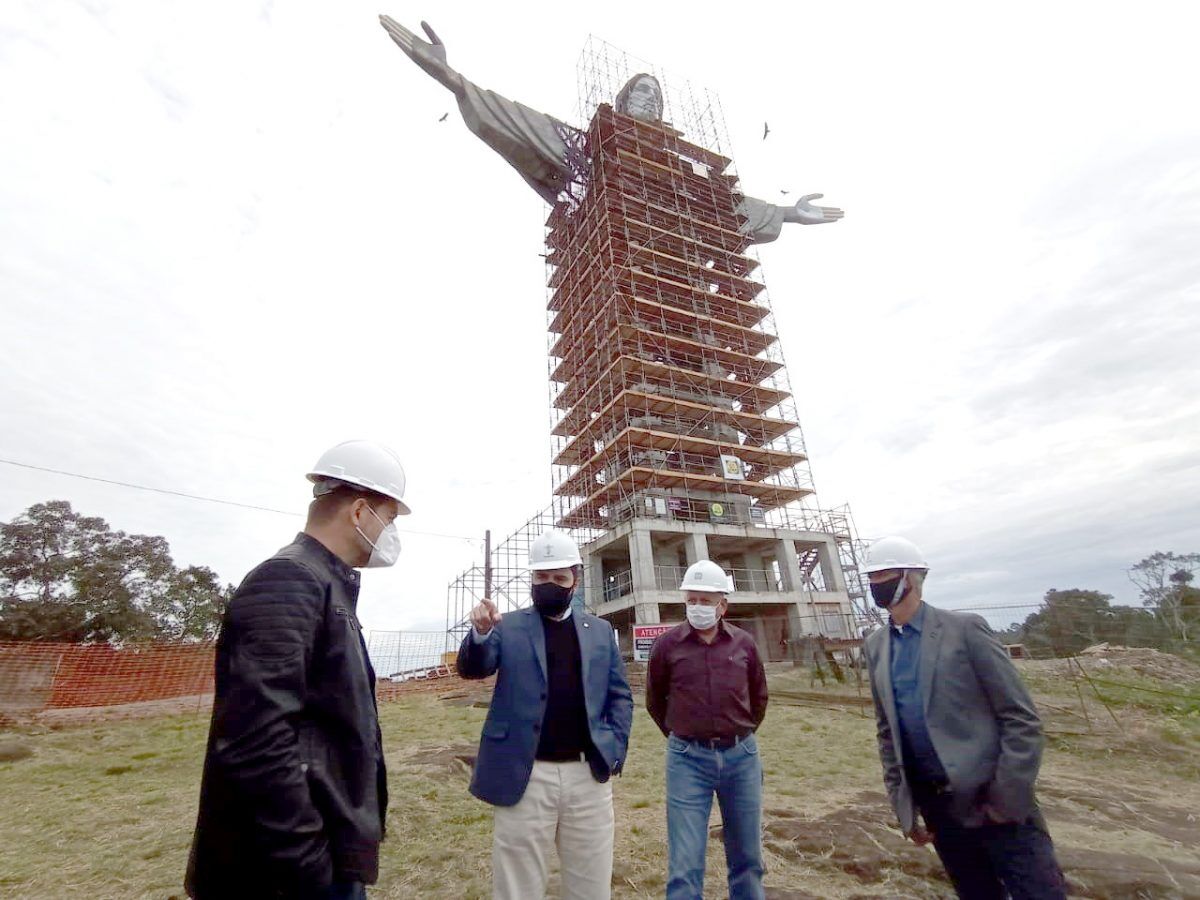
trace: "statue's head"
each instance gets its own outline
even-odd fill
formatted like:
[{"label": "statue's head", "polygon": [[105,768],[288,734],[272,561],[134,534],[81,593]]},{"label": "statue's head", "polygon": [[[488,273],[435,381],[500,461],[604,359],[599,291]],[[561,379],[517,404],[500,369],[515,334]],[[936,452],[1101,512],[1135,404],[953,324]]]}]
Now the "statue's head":
[{"label": "statue's head", "polygon": [[642,121],[657,123],[662,120],[664,109],[663,93],[659,81],[652,75],[641,73],[632,77],[616,96],[614,106],[617,111]]}]

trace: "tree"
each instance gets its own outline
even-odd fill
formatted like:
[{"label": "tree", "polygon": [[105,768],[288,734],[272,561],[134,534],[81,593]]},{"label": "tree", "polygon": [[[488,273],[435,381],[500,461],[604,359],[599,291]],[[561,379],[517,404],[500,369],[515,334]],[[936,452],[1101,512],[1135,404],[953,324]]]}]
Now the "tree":
[{"label": "tree", "polygon": [[156,617],[164,636],[176,639],[210,640],[216,637],[225,607],[233,592],[233,585],[221,585],[217,573],[207,567],[191,566],[172,573],[166,592],[159,600],[155,610]]},{"label": "tree", "polygon": [[153,613],[156,601],[167,589],[168,580],[175,569],[165,538],[137,535],[127,535],[123,532],[105,532],[86,555],[80,557],[72,574],[73,602],[82,607],[86,624],[83,639],[92,641],[147,640],[158,636],[158,624]]},{"label": "tree", "polygon": [[10,523],[0,524],[0,637],[23,639],[62,635],[66,639],[77,639],[86,619],[85,611],[72,601],[72,579],[81,558],[87,556],[108,527],[102,519],[79,517],[64,500],[34,505]]},{"label": "tree", "polygon": [[1106,641],[1116,641],[1122,632],[1117,611],[1111,604],[1112,596],[1096,591],[1077,589],[1060,590],[1050,589],[1045,596],[1043,608],[1027,617],[1021,628],[1021,640],[1031,652],[1061,656],[1073,654],[1091,645]]},{"label": "tree", "polygon": [[34,505],[10,523],[0,523],[0,639],[88,641],[125,641],[163,638],[202,639],[213,637],[231,587],[221,588],[216,573],[204,567],[176,568],[165,538],[112,531],[103,519],[78,515],[65,500]]},{"label": "tree", "polygon": [[1200,553],[1179,554],[1159,551],[1145,558],[1128,570],[1129,579],[1138,587],[1144,606],[1156,608],[1158,616],[1171,638],[1185,643],[1193,639],[1200,630],[1200,591],[1192,586],[1196,571],[1200,568]]},{"label": "tree", "polygon": [[84,518],[73,512],[69,503],[61,500],[32,506],[11,523],[0,523],[0,589],[6,599],[39,600],[45,603],[62,597],[76,561],[108,526],[100,518]]}]

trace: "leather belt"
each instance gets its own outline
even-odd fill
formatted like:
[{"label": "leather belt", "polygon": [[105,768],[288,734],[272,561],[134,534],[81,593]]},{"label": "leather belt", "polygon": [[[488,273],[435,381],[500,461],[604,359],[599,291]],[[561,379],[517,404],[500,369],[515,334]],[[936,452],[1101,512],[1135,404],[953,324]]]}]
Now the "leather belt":
[{"label": "leather belt", "polygon": [[681,737],[680,739],[707,749],[714,750],[727,750],[736,746],[745,740],[750,735],[738,735],[727,737],[703,738],[691,738]]}]

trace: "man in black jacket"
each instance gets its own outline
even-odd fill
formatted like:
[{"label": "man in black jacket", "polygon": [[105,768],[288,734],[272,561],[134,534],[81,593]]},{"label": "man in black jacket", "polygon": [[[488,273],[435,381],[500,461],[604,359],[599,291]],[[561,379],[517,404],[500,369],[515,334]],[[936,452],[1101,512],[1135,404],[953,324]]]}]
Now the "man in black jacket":
[{"label": "man in black jacket", "polygon": [[214,705],[200,794],[200,807],[186,878],[187,893],[198,900],[313,898],[347,900],[366,897],[364,885],[375,883],[387,804],[386,774],[374,695],[374,675],[356,614],[360,568],[394,564],[400,548],[393,519],[410,511],[403,501],[405,475],[396,455],[385,447],[365,441],[350,441],[326,452],[309,475],[315,492],[304,533],[248,575],[228,604],[217,645]]}]

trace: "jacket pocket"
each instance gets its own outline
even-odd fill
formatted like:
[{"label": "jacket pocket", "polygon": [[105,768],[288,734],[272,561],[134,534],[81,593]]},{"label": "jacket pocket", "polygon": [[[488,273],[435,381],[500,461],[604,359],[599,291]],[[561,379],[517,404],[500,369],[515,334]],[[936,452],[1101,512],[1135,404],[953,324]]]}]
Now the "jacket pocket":
[{"label": "jacket pocket", "polygon": [[349,609],[339,606],[334,606],[333,611],[340,620],[347,622],[351,630],[355,632],[361,631],[361,627],[355,615]]},{"label": "jacket pocket", "polygon": [[482,730],[482,736],[486,738],[497,740],[501,740],[508,736],[509,728],[509,724],[505,722],[486,721]]},{"label": "jacket pocket", "polygon": [[287,664],[299,661],[303,652],[303,647],[298,643],[286,641],[256,638],[240,644],[238,650],[250,659],[257,663],[269,666],[277,666],[281,664]]}]

